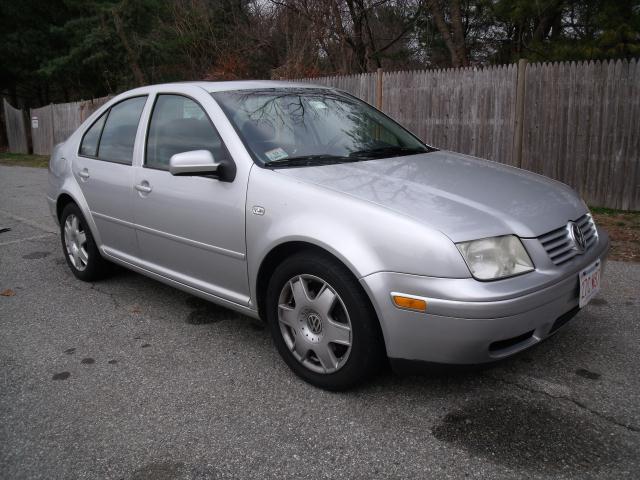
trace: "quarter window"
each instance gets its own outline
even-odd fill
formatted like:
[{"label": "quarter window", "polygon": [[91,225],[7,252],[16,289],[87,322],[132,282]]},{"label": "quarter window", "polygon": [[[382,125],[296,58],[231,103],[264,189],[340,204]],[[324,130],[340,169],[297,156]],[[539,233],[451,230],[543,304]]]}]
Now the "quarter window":
[{"label": "quarter window", "polygon": [[99,142],[97,157],[102,160],[126,164],[132,164],[134,146],[138,125],[142,111],[146,101],[146,97],[136,97],[121,102],[113,106],[108,113],[104,127]]},{"label": "quarter window", "polygon": [[195,150],[209,150],[216,161],[223,162],[228,158],[221,139],[205,112],[199,104],[185,96],[166,94],[158,95],[152,114],[147,140],[145,166],[156,169],[169,170],[169,159],[175,154]]},{"label": "quarter window", "polygon": [[107,113],[104,113],[85,133],[81,143],[80,151],[80,155],[93,157],[97,157],[98,144]]}]

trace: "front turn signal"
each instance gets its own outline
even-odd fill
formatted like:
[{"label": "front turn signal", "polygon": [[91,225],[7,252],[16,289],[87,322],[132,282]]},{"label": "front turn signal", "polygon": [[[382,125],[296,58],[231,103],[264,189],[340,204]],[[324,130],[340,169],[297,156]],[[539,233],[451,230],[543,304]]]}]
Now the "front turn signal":
[{"label": "front turn signal", "polygon": [[427,303],[424,299],[393,293],[391,294],[394,303],[396,307],[403,309],[411,310],[421,312],[426,312],[427,307]]}]

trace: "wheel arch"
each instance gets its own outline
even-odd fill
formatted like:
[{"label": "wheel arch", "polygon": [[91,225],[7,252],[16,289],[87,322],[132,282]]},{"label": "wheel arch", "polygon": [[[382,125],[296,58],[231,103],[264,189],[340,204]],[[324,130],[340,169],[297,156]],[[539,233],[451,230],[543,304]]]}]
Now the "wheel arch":
[{"label": "wheel arch", "polygon": [[102,243],[97,227],[86,203],[83,196],[81,200],[71,192],[65,189],[56,197],[56,215],[59,223],[61,224],[61,216],[63,211],[66,206],[72,203],[77,205],[85,219],[95,242],[99,250]]},{"label": "wheel arch", "polygon": [[63,193],[59,195],[56,201],[56,215],[58,220],[60,222],[62,213],[64,209],[68,204],[73,203],[78,205],[78,203],[72,196],[67,193]]},{"label": "wheel arch", "polygon": [[288,257],[303,251],[315,252],[321,255],[329,257],[344,266],[353,276],[365,296],[368,300],[370,305],[372,314],[375,316],[382,342],[385,343],[384,330],[376,308],[375,304],[368,291],[364,288],[359,280],[359,276],[352,266],[337,255],[323,247],[311,242],[301,240],[285,241],[277,245],[272,248],[263,259],[258,270],[256,281],[256,300],[258,311],[260,318],[266,321],[265,307],[266,293],[269,281],[276,268]]}]

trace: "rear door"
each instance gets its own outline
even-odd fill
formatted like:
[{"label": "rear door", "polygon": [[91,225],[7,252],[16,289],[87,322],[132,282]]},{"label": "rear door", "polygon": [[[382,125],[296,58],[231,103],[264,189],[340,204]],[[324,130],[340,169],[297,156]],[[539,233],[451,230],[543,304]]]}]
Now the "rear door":
[{"label": "rear door", "polygon": [[[204,105],[219,109],[209,94],[201,89],[184,92],[157,93],[149,120],[143,162],[140,168],[136,168],[134,209],[140,255],[145,268],[221,298],[242,305],[249,305],[249,294],[245,251],[245,201],[248,170],[240,169],[236,172],[236,166]],[[216,162],[222,162],[222,179],[200,176],[173,176],[169,171],[169,160],[173,154],[202,149],[211,151]]]},{"label": "rear door", "polygon": [[99,232],[103,247],[108,253],[118,256],[128,255],[136,257],[138,249],[133,222],[134,174],[132,164],[135,153],[137,133],[142,112],[148,96],[136,96],[116,103],[92,124],[83,136],[78,153],[74,160],[72,169],[86,200]]}]

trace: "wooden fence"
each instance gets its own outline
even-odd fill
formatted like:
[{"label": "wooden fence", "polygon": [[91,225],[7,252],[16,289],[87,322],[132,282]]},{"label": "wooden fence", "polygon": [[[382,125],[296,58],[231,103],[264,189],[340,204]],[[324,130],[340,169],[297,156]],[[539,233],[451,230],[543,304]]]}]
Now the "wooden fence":
[{"label": "wooden fence", "polygon": [[382,110],[428,143],[441,148],[513,164],[512,151],[515,117],[515,98],[516,66],[509,66],[479,70],[465,69],[425,72],[415,75],[411,72],[384,73],[383,80]]},{"label": "wooden fence", "polygon": [[108,96],[91,100],[60,104],[52,104],[36,109],[30,109],[31,125],[31,131],[33,146],[33,153],[41,155],[49,155],[54,145],[65,140],[98,108],[112,97]]},{"label": "wooden fence", "polygon": [[520,167],[555,178],[574,187],[590,205],[640,211],[640,61],[610,61],[528,64],[523,60],[517,65],[440,70],[370,73],[359,75],[298,79],[304,82],[340,88],[378,107],[431,145]]},{"label": "wooden fence", "polygon": [[591,205],[622,209],[640,210],[640,62],[632,61],[538,64],[529,65],[527,69],[524,108],[522,167],[555,178],[576,188]]},{"label": "wooden fence", "polygon": [[25,125],[24,115],[22,110],[14,108],[3,98],[3,106],[7,137],[8,147],[9,151],[13,153],[27,153],[29,152],[27,135]]},{"label": "wooden fence", "polygon": [[355,96],[371,104],[375,104],[376,100],[376,91],[378,79],[375,73],[368,73],[368,74],[337,76],[331,76],[301,79],[297,79],[297,81],[310,83],[327,86],[340,89],[350,93]]},{"label": "wooden fence", "polygon": [[[378,107],[431,145],[520,167],[555,178],[574,187],[590,205],[629,210],[640,210],[640,65],[638,60],[528,64],[522,60],[516,65],[439,70],[392,72],[379,71],[368,74],[299,79],[304,82],[340,88]],[[92,112],[110,98],[105,97],[94,100],[47,106],[31,110],[31,132],[34,153],[49,154],[53,145],[66,139]],[[27,137],[22,113],[3,101],[10,151],[27,152]]]}]

